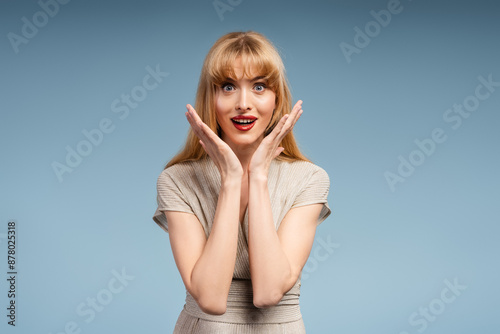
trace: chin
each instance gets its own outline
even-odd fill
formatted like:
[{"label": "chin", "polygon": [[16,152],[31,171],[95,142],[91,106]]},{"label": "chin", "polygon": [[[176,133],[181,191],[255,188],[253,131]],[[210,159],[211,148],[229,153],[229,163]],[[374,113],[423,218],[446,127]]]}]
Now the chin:
[{"label": "chin", "polygon": [[236,145],[238,145],[249,146],[255,144],[255,143],[260,141],[260,136],[252,135],[240,134],[236,135],[229,139]]},{"label": "chin", "polygon": [[257,143],[258,138],[252,137],[243,138],[239,137],[241,138],[235,138],[235,140],[233,142],[237,145],[246,145],[248,146],[254,144],[256,141]]}]

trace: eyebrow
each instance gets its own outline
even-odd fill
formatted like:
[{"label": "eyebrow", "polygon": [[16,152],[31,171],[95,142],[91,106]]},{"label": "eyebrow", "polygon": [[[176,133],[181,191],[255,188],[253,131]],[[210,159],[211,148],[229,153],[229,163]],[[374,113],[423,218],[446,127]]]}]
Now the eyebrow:
[{"label": "eyebrow", "polygon": [[[265,76],[258,76],[254,78],[249,81],[254,81],[258,80],[265,79]],[[226,79],[227,81],[231,81],[235,82],[235,80],[231,78],[227,77]]]}]

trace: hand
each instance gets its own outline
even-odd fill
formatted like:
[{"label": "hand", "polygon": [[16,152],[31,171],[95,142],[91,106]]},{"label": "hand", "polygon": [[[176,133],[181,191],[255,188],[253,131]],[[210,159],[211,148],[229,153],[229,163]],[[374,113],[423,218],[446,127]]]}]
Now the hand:
[{"label": "hand", "polygon": [[271,133],[264,138],[257,149],[254,153],[249,164],[248,169],[249,175],[252,174],[262,175],[267,177],[270,164],[273,159],[283,152],[284,148],[279,146],[282,140],[293,128],[293,127],[302,114],[302,102],[300,99],[292,109],[291,113],[283,116]]},{"label": "hand", "polygon": [[200,140],[200,143],[207,153],[213,160],[220,172],[222,181],[228,178],[234,177],[241,181],[241,178],[243,174],[243,169],[239,160],[230,147],[220,138],[201,120],[193,107],[188,103],[186,115],[189,122],[194,132]]}]

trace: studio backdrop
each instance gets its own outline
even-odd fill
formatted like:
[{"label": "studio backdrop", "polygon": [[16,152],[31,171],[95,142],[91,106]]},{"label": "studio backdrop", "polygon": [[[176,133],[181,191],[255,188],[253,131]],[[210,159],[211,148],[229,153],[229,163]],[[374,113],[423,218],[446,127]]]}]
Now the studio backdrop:
[{"label": "studio backdrop", "polygon": [[156,209],[156,180],[167,162],[184,144],[189,125],[184,114],[186,104],[193,104],[203,60],[211,45],[227,32],[255,30],[272,40],[284,60],[294,102],[302,99],[304,112],[293,130],[302,152],[329,174],[331,184],[328,201],[333,213],[318,227],[310,256],[303,270],[300,305],[307,333],[361,334],[470,333],[497,334],[500,330],[499,304],[500,204],[500,147],[500,7],[497,1],[394,0],[284,1],[215,0],[193,1],[2,0],[0,6],[0,92],[0,271],[0,333],[95,333],[171,333],[184,302],[186,292],[172,255],[168,235],[151,219]]}]

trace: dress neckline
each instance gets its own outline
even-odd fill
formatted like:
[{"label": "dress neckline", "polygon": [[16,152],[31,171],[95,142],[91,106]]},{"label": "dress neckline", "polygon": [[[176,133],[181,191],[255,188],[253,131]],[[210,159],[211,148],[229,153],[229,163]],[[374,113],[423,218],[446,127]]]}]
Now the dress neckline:
[{"label": "dress neckline", "polygon": [[[215,185],[219,190],[221,186],[221,180],[220,173],[215,163],[209,155],[208,154],[206,158],[208,171],[209,173],[217,176],[214,181],[215,181]],[[272,175],[274,175],[274,168],[275,170],[277,164],[279,163],[277,159],[276,158],[271,161],[271,162],[268,173],[268,182]],[[239,222],[245,226],[248,224],[248,203],[243,217],[243,221]],[[274,184],[274,182],[268,183],[268,186]],[[270,194],[271,193],[271,189],[269,189]],[[239,216],[238,219],[239,221]]]}]

